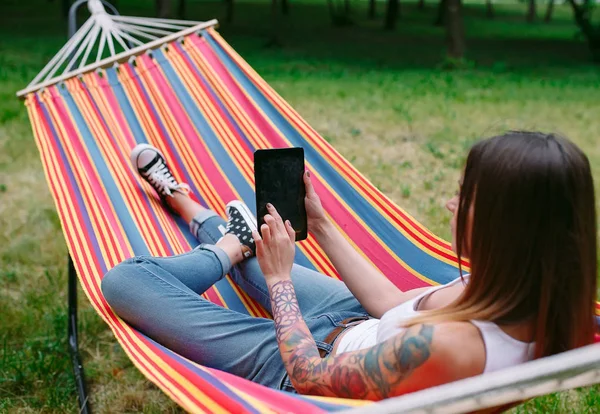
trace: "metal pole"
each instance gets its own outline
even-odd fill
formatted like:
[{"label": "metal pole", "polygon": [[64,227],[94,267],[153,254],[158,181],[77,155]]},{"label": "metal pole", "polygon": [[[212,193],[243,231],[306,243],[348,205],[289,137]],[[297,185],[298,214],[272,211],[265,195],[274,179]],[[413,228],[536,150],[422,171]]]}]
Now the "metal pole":
[{"label": "metal pole", "polygon": [[68,339],[69,349],[75,377],[79,401],[79,413],[85,414],[89,414],[91,411],[88,400],[85,378],[78,347],[78,338],[77,315],[78,311],[77,300],[77,276],[72,258],[69,254],[68,259]]}]

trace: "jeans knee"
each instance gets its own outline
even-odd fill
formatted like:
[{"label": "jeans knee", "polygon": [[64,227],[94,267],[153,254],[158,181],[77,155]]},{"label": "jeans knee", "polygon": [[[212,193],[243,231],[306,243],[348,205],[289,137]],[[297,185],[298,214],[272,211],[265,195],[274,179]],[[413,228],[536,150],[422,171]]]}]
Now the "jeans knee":
[{"label": "jeans knee", "polygon": [[138,258],[130,258],[119,264],[107,272],[104,276],[101,282],[101,289],[104,297],[108,303],[118,314],[125,310],[123,308],[132,302],[132,292],[136,292],[135,284],[139,282]]}]

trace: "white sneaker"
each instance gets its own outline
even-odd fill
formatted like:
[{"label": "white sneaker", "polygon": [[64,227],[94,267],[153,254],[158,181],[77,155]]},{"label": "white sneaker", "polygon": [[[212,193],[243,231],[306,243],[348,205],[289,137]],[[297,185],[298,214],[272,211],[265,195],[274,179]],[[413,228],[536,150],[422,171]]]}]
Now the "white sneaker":
[{"label": "white sneaker", "polygon": [[258,231],[256,219],[246,204],[238,200],[233,200],[226,205],[226,211],[228,218],[227,226],[225,230],[225,234],[233,234],[237,236],[242,246],[242,250],[244,257],[248,258],[254,256],[256,251],[256,245],[252,235],[252,231]]},{"label": "white sneaker", "polygon": [[130,159],[133,166],[144,179],[152,186],[162,199],[168,196],[173,197],[173,192],[179,192],[183,194],[189,193],[190,189],[188,185],[184,183],[178,183],[172,174],[166,163],[165,159],[160,151],[151,145],[142,143],[137,145],[132,151],[130,155]]}]

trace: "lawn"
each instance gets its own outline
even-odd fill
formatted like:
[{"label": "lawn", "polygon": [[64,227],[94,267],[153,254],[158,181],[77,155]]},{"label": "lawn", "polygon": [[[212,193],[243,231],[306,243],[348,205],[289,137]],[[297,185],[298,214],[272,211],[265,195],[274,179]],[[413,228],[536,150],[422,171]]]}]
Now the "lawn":
[{"label": "lawn", "polygon": [[[427,4],[426,11],[418,11],[414,3],[403,4],[401,20],[393,33],[381,31],[383,3],[378,4],[380,16],[372,22],[366,19],[366,2],[352,2],[354,25],[334,28],[329,22],[325,2],[291,2],[291,13],[281,26],[279,47],[267,47],[270,17],[269,2],[238,1],[234,24],[222,26],[221,33],[273,87],[297,109],[319,132],[387,194],[441,237],[449,238],[449,216],[443,204],[456,190],[460,169],[469,146],[480,138],[510,129],[536,129],[564,133],[584,149],[593,165],[597,197],[600,205],[600,159],[598,107],[600,100],[600,67],[591,64],[585,44],[578,36],[567,6],[557,6],[554,22],[526,24],[524,4],[498,4],[496,20],[486,20],[483,5],[469,4],[464,11],[469,53],[466,68],[456,71],[444,71],[444,30],[433,25],[436,4]],[[52,199],[49,194],[23,104],[13,94],[27,84],[65,41],[66,23],[61,17],[59,2],[43,0],[4,0],[0,6],[0,316],[0,412],[76,412],[76,395],[66,343],[66,248]],[[134,368],[110,332],[80,294],[81,347],[95,412],[176,412],[180,410]],[[600,404],[600,390],[594,387],[535,399],[517,408],[515,412],[595,412]],[[188,1],[188,18],[199,20],[225,16],[222,2]],[[121,13],[131,15],[151,15],[150,1],[119,0]]]}]

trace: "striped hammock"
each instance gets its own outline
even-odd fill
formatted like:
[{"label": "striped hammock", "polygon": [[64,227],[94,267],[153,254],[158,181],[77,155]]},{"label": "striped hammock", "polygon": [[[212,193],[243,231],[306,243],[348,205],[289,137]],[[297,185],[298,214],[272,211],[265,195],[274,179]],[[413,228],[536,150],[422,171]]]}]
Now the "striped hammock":
[{"label": "striped hammock", "polygon": [[[124,259],[143,254],[166,256],[187,252],[198,244],[183,220],[170,214],[129,164],[129,153],[137,143],[148,142],[160,149],[177,178],[190,184],[195,199],[223,216],[226,202],[239,198],[254,209],[253,151],[260,148],[303,147],[313,181],[326,210],[341,232],[373,265],[403,290],[448,282],[457,277],[457,261],[448,244],[432,234],[379,191],[319,135],[210,27],[111,68],[81,74],[27,95],[26,103],[47,179],[83,290],[137,368],[179,405],[191,412],[294,412],[303,413],[333,411],[363,405],[368,402],[294,395],[270,389],[224,372],[203,367],[180,356],[131,328],[112,311],[102,296],[99,283],[106,272]],[[202,296],[214,303],[258,317],[271,316],[227,277]],[[336,278],[338,274],[313,237],[300,243],[295,262]]]}]

